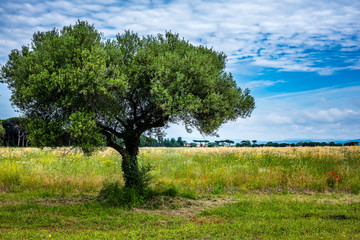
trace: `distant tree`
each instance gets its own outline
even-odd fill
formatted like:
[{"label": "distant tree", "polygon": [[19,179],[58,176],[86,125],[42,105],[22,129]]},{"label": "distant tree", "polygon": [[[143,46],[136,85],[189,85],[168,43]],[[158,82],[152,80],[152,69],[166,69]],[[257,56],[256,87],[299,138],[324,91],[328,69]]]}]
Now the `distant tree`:
[{"label": "distant tree", "polygon": [[157,140],[153,138],[144,136],[141,136],[140,139],[140,145],[138,146],[142,147],[146,147],[157,146]]},{"label": "distant tree", "polygon": [[268,142],[267,141],[266,146],[273,147],[279,147],[279,144],[275,142]]},{"label": "distant tree", "polygon": [[2,125],[1,120],[0,123],[0,142],[1,144],[5,135],[5,130]]},{"label": "distant tree", "polygon": [[359,142],[348,142],[343,145],[345,146],[358,146],[359,144]]},{"label": "distant tree", "polygon": [[291,146],[287,143],[281,143],[280,142],[279,147],[286,147]]},{"label": "distant tree", "polygon": [[223,141],[229,146],[231,146],[231,144],[234,144],[234,141],[227,139]]},{"label": "distant tree", "polygon": [[244,140],[242,141],[241,142],[242,146],[245,147],[251,147],[251,142],[248,140]]},{"label": "distant tree", "polygon": [[226,139],[228,140],[217,140],[213,143],[215,143],[215,146],[223,146],[227,144],[229,145],[230,144],[235,142],[231,140]]},{"label": "distant tree", "polygon": [[112,147],[121,154],[123,174],[126,188],[144,189],[143,172],[138,166],[137,156],[139,151],[140,139],[142,135],[158,135],[171,123],[183,122],[188,131],[194,128],[206,135],[215,135],[218,128],[227,121],[249,116],[254,108],[254,100],[248,89],[242,90],[233,79],[232,75],[225,71],[226,54],[201,46],[194,46],[177,35],[169,32],[164,35],[140,37],[135,33],[129,31],[117,35],[115,40],[104,40],[97,30],[86,22],[80,21],[74,25],[48,31],[35,33],[30,47],[24,46],[19,50],[12,50],[6,64],[1,68],[0,80],[8,85],[12,93],[11,101],[30,120],[27,126],[32,143],[41,146],[59,146],[59,138],[66,133],[70,134],[74,144],[80,147],[86,152],[94,151],[97,147],[106,145]]},{"label": "distant tree", "polygon": [[183,147],[185,143],[185,141],[183,141],[181,137],[178,137],[177,142],[181,148],[182,147]]},{"label": "distant tree", "polygon": [[177,147],[180,145],[176,142],[175,138],[171,138],[171,146],[173,147]]},{"label": "distant tree", "polygon": [[253,145],[255,148],[257,141],[257,140],[252,140]]},{"label": "distant tree", "polygon": [[23,147],[28,145],[28,143],[27,134],[23,125],[24,120],[20,118],[16,117],[15,118],[11,118],[3,120],[2,119],[2,124],[1,124],[4,130],[3,145],[6,146],[12,146]]},{"label": "distant tree", "polygon": [[209,147],[214,147],[215,145],[215,143],[214,142],[210,142],[206,145]]}]

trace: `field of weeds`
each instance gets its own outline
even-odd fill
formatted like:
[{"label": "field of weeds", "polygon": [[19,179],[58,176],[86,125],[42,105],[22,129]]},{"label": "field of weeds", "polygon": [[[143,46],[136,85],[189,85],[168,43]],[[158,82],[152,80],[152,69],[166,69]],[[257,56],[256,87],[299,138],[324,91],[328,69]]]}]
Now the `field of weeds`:
[{"label": "field of weeds", "polygon": [[79,150],[66,148],[52,149],[18,148],[0,148],[0,239],[256,239],[360,239],[360,147],[326,147],[304,148],[142,148],[139,155],[140,164],[150,164],[154,167],[151,172],[153,179],[150,187],[155,190],[162,191],[169,189],[175,192],[174,196],[159,196],[143,205],[132,209],[107,206],[95,199],[104,183],[118,181],[122,184],[121,159],[115,151],[109,148],[86,157]]},{"label": "field of weeds", "polygon": [[[360,147],[320,147],[310,148],[302,147],[300,148],[141,148],[139,159],[140,164],[149,164],[153,166],[151,173],[153,180],[151,187],[156,189],[171,188],[188,195],[201,196],[257,191],[324,192],[338,192],[358,194],[360,190]],[[0,192],[16,192],[31,191],[40,193],[44,195],[89,194],[98,192],[104,183],[119,180],[122,184],[121,161],[119,154],[109,148],[86,157],[79,151],[66,148],[52,149],[20,148],[0,148]]]}]

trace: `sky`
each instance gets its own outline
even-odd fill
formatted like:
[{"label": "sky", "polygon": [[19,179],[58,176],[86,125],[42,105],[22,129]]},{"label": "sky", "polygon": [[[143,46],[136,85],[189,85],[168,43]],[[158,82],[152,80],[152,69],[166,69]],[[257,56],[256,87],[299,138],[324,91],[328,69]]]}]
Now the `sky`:
[{"label": "sky", "polygon": [[[30,45],[33,32],[46,31],[76,23],[78,19],[87,21],[104,34],[104,38],[112,38],[128,29],[143,35],[154,35],[171,30],[195,45],[204,45],[227,54],[227,71],[232,73],[238,85],[244,89],[249,87],[255,99],[256,107],[250,118],[240,119],[222,125],[218,132],[221,139],[236,139],[266,141],[277,141],[291,139],[360,139],[360,0],[260,0],[216,1],[188,0],[174,1],[170,0],[158,1],[144,0],[126,1],[104,0],[36,0],[32,1],[2,0],[0,4],[0,64],[5,64],[12,49],[18,49],[23,45]],[[5,84],[0,84],[0,119],[18,116],[9,100],[11,94]],[[181,123],[168,128],[166,137],[207,138],[196,131],[189,135]]]}]

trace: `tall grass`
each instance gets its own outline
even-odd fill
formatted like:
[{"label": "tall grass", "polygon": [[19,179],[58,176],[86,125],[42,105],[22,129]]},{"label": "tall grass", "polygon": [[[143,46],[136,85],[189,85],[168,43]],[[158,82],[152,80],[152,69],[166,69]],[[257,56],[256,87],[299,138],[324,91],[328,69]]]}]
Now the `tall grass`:
[{"label": "tall grass", "polygon": [[[191,194],[221,194],[231,192],[264,191],[312,191],[316,192],[337,191],[358,194],[360,190],[360,147],[318,147],[312,148],[303,147],[299,148],[142,148],[139,155],[140,165],[149,163],[155,167],[151,173],[153,177],[152,187],[156,189],[174,188],[181,192]],[[74,150],[69,152],[68,148],[51,149],[19,148],[0,148],[0,192],[18,191],[38,191],[44,194],[60,194],[95,193],[99,191],[105,181],[112,181],[119,180],[122,185],[121,158],[113,149],[106,149],[89,156],[85,156],[79,151]]]},{"label": "tall grass", "polygon": [[154,175],[157,185],[173,185],[180,189],[187,189],[203,193],[214,193],[228,191],[271,190],[308,190],[320,192],[329,191],[339,191],[355,193],[359,193],[360,187],[360,147],[325,147],[303,148],[208,148],[204,149],[194,148],[177,149],[161,148],[143,148],[140,154],[141,161],[149,162],[155,166]]},{"label": "tall grass", "polygon": [[110,149],[97,153],[90,157],[83,156],[82,152],[74,150],[69,152],[69,149],[61,148],[55,150],[49,149],[42,150],[34,148],[27,148],[23,149],[17,148],[0,148],[0,190],[7,191],[27,191],[40,190],[46,194],[57,193],[67,194],[68,193],[86,193],[97,192],[102,186],[105,179],[110,180],[122,180],[121,169],[121,163],[117,155]]}]

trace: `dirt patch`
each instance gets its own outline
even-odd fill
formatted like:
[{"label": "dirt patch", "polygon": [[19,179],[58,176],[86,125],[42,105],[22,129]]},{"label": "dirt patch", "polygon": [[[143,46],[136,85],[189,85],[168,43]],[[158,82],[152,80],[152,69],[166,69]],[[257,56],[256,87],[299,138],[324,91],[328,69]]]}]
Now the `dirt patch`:
[{"label": "dirt patch", "polygon": [[34,201],[33,202],[40,205],[52,207],[55,206],[69,205],[73,205],[84,204],[82,203],[93,201],[95,198],[91,196],[82,196],[80,197],[72,197],[54,198],[49,198],[37,199]]},{"label": "dirt patch", "polygon": [[347,204],[356,203],[360,203],[360,196],[355,196],[357,197],[342,197],[338,199],[319,199],[316,201],[323,203],[330,203],[335,204],[342,203]]},{"label": "dirt patch", "polygon": [[165,215],[174,216],[181,216],[192,217],[200,213],[204,210],[219,207],[229,203],[234,203],[238,201],[234,198],[226,197],[216,198],[196,199],[198,200],[187,199],[176,197],[177,198],[163,197],[157,197],[140,208],[135,208],[131,210],[135,212],[153,214]]},{"label": "dirt patch", "polygon": [[2,186],[4,185],[0,186],[0,193],[4,193],[4,194],[8,192],[10,189],[10,187],[8,186]]},{"label": "dirt patch", "polygon": [[22,199],[16,198],[4,199],[0,199],[0,207],[13,206],[27,204],[33,204],[46,206],[50,207],[66,205],[73,205],[82,204],[86,202],[92,201],[96,198],[95,197],[89,196],[83,196],[79,197],[62,197],[31,199]]}]

